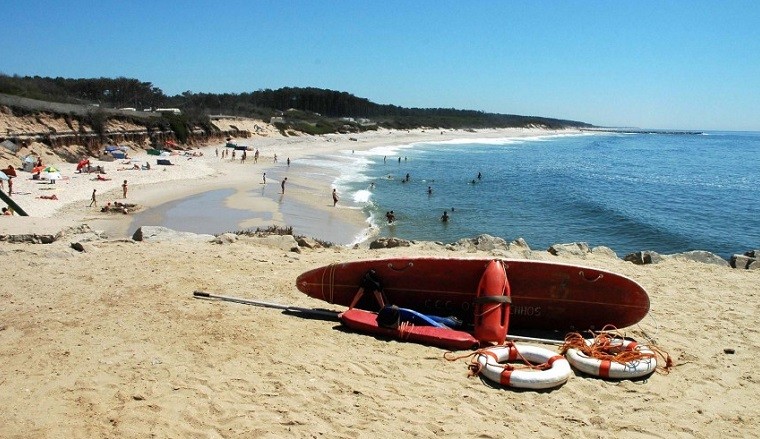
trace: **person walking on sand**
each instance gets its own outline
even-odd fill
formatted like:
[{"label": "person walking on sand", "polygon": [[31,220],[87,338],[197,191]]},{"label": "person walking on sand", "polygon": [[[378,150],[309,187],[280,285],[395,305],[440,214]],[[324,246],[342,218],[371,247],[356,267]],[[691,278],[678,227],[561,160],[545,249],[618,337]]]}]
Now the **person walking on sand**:
[{"label": "person walking on sand", "polygon": [[128,189],[127,180],[124,180],[122,186],[123,194],[123,198],[127,199],[127,195]]},{"label": "person walking on sand", "polygon": [[287,181],[287,177],[285,177],[281,182],[282,195],[283,194],[285,193],[285,186]]},{"label": "person walking on sand", "polygon": [[333,188],[332,192],[333,204],[334,208],[339,200],[339,196],[338,198],[337,192],[335,188]]},{"label": "person walking on sand", "polygon": [[289,156],[287,159],[287,166],[289,167],[291,162]]},{"label": "person walking on sand", "polygon": [[91,198],[91,202],[89,206],[90,207],[94,206],[97,207],[96,190],[97,189],[93,189],[92,195]]}]

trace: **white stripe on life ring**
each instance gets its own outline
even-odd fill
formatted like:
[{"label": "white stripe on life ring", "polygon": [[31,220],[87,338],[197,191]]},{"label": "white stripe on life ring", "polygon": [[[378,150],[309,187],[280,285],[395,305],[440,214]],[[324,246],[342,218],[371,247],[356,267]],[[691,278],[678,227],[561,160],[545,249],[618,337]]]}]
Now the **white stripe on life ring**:
[{"label": "white stripe on life ring", "polygon": [[[603,378],[618,379],[623,379],[636,378],[648,375],[655,371],[657,363],[654,352],[645,346],[639,345],[634,341],[630,340],[620,340],[623,342],[619,345],[625,351],[636,351],[652,356],[625,363],[620,363],[608,360],[603,360],[590,357],[579,350],[574,348],[568,349],[566,355],[568,360],[573,367],[587,374]],[[592,339],[588,339],[585,344],[590,345],[595,341]]]},{"label": "white stripe on life ring", "polygon": [[[478,352],[477,361],[481,367],[480,373],[491,381],[502,385],[519,388],[544,389],[560,386],[568,380],[572,373],[569,363],[562,355],[548,349],[534,346],[525,345],[517,346],[513,344],[482,349]],[[520,360],[520,356],[531,362],[540,364],[547,363],[551,366],[548,370],[539,371],[528,369],[518,369],[512,370],[500,362]]]}]

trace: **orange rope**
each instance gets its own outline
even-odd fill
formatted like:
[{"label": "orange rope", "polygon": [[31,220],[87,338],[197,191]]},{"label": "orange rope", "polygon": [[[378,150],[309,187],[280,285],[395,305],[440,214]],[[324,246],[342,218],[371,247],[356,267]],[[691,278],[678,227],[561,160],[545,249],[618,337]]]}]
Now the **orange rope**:
[{"label": "orange rope", "polygon": [[630,351],[624,348],[625,337],[618,329],[611,325],[607,325],[598,333],[591,332],[594,337],[591,345],[587,344],[585,339],[578,331],[566,335],[564,344],[560,347],[560,354],[565,355],[569,349],[577,349],[590,358],[610,361],[622,364],[654,358],[662,358],[662,362],[658,361],[657,371],[666,375],[674,365],[674,363],[668,353],[653,344],[645,347],[653,352],[641,352],[642,345],[638,345]]},{"label": "orange rope", "polygon": [[[483,348],[470,353],[457,356],[451,356],[452,352],[448,352],[444,353],[444,359],[451,361],[456,361],[462,359],[469,358],[468,371],[468,377],[477,376],[481,371],[483,367],[477,360],[479,355],[488,355],[488,353],[491,349],[487,348]],[[517,354],[518,358],[524,364],[518,364],[516,365],[508,363],[500,364],[505,370],[519,370],[528,369],[542,371],[551,368],[551,365],[547,362],[540,364],[534,364],[523,357],[517,349]],[[494,347],[511,347],[516,349],[514,343],[509,341],[505,344]]]}]

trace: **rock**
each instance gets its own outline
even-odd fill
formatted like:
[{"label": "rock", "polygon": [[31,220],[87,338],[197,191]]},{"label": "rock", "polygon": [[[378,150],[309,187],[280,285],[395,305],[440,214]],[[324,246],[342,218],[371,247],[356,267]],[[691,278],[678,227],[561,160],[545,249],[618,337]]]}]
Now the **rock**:
[{"label": "rock", "polygon": [[238,241],[238,235],[233,233],[225,233],[220,235],[219,235],[211,242],[218,244],[230,244],[235,242]]},{"label": "rock", "polygon": [[187,232],[176,231],[165,227],[155,226],[143,226],[138,228],[133,235],[132,239],[136,241],[144,241],[148,240],[155,241],[195,240],[210,241],[215,239],[214,235],[202,234],[198,234]]},{"label": "rock", "polygon": [[462,239],[452,244],[467,251],[472,252],[477,250],[484,251],[490,251],[498,249],[503,250],[508,250],[508,244],[503,238],[495,237],[487,234],[483,234],[474,238]]},{"label": "rock", "polygon": [[83,245],[79,242],[72,242],[70,245],[72,249],[73,249],[79,252],[85,252],[85,249]]},{"label": "rock", "polygon": [[657,253],[653,251],[638,251],[640,252],[631,253],[627,255],[622,259],[625,261],[632,262],[637,265],[655,264],[664,261],[663,257]]},{"label": "rock", "polygon": [[298,244],[295,239],[292,235],[269,235],[262,237],[257,237],[253,238],[253,241],[272,247],[280,249],[280,250],[289,251],[295,247],[298,247]]},{"label": "rock", "polygon": [[321,248],[322,246],[320,243],[315,240],[311,238],[300,236],[296,238],[299,247],[303,247],[311,249]]},{"label": "rock", "polygon": [[605,256],[616,259],[618,258],[617,254],[611,248],[604,246],[596,246],[591,249],[592,254],[598,255]]},{"label": "rock", "polygon": [[408,247],[412,244],[409,241],[401,239],[395,238],[378,238],[370,243],[369,246],[370,249],[395,248],[396,247]]},{"label": "rock", "polygon": [[507,242],[502,238],[498,237],[494,237],[487,234],[483,234],[476,237],[474,241],[476,249],[483,251],[489,251],[499,249],[507,250],[508,246]]},{"label": "rock", "polygon": [[755,261],[755,259],[745,255],[740,255],[734,254],[730,259],[729,263],[732,268],[747,269],[751,263]]},{"label": "rock", "polygon": [[21,243],[44,244],[49,244],[54,242],[58,239],[57,235],[47,234],[17,234],[15,235],[5,235],[0,237],[0,241],[5,241],[11,243]]},{"label": "rock", "polygon": [[508,250],[513,251],[511,250],[524,251],[531,251],[531,250],[528,244],[525,240],[524,238],[520,237],[508,244]]},{"label": "rock", "polygon": [[686,260],[710,264],[725,266],[730,266],[728,261],[710,252],[697,250],[699,251],[691,251],[670,255],[675,259]]},{"label": "rock", "polygon": [[583,242],[574,242],[576,243],[555,244],[548,248],[548,252],[556,256],[565,256],[569,255],[582,257],[586,257],[587,254],[591,252],[591,251],[587,243]]},{"label": "rock", "polygon": [[735,254],[731,257],[730,262],[730,266],[734,268],[747,269],[756,269],[760,268],[760,250],[752,250],[746,252],[742,255]]}]

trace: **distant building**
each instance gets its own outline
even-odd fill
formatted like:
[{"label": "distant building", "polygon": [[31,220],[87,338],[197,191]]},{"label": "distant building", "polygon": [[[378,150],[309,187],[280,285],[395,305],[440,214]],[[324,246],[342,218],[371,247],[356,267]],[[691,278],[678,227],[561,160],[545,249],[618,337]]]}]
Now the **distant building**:
[{"label": "distant building", "polygon": [[158,112],[162,112],[160,113],[167,112],[177,114],[181,114],[181,110],[178,108],[157,108],[153,111]]}]

